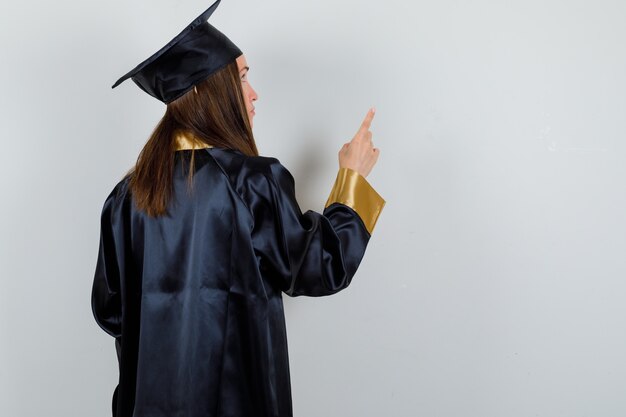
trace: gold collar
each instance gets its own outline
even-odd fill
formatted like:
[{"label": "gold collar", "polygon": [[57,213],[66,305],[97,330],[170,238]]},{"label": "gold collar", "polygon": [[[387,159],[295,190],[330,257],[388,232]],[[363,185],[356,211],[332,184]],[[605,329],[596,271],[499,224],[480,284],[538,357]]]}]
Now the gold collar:
[{"label": "gold collar", "polygon": [[176,150],[184,150],[201,149],[212,148],[213,146],[207,144],[198,139],[194,138],[183,133],[178,133],[175,138],[176,142]]}]

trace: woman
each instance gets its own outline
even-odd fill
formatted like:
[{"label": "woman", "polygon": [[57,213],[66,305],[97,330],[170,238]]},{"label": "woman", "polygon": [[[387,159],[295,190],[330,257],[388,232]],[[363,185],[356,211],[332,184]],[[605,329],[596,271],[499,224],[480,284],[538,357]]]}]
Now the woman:
[{"label": "woman", "polygon": [[251,129],[257,95],[247,79],[248,65],[240,50],[206,21],[217,5],[219,0],[167,45],[116,83],[131,78],[145,91],[167,104],[166,112],[143,149],[133,170],[118,184],[106,200],[102,211],[100,247],[92,294],[92,305],[96,321],[115,338],[121,376],[113,398],[113,416],[292,416],[286,332],[281,294],[327,296],[347,287],[357,269],[384,201],[365,180],[379,155],[372,145],[369,129],[374,113],[370,111],[355,137],[339,151],[340,170],[323,214],[300,211],[295,198],[293,177],[276,159],[258,156]]}]

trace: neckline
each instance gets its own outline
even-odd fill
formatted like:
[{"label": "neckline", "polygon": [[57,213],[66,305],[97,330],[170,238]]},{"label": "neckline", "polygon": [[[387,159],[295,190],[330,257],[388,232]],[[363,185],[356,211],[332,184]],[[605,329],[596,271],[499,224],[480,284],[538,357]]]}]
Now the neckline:
[{"label": "neckline", "polygon": [[198,139],[183,133],[179,133],[175,136],[176,146],[176,151],[213,148],[213,146],[207,144]]}]

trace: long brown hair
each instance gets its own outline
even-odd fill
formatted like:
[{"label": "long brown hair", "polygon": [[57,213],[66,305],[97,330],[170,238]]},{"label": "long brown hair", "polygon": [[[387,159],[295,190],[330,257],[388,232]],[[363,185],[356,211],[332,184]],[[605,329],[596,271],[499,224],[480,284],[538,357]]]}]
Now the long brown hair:
[{"label": "long brown hair", "polygon": [[[166,213],[167,206],[173,191],[173,172],[175,163],[176,135],[181,133],[193,139],[199,148],[205,145],[237,150],[248,156],[259,156],[251,129],[236,61],[234,61],[213,74],[184,95],[167,105],[166,111],[139,155],[135,167],[129,172],[131,192],[137,208],[144,211],[151,216],[158,216]],[[189,172],[189,179],[191,184],[193,172],[193,150]]]}]

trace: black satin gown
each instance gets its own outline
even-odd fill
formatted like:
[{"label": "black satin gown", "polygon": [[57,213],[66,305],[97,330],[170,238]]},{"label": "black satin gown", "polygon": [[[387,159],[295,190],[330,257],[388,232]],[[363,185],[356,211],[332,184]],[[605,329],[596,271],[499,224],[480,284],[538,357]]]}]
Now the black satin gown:
[{"label": "black satin gown", "polygon": [[113,416],[118,417],[195,417],[292,416],[292,408],[286,331],[281,294],[315,296],[329,295],[346,288],[357,270],[384,202],[361,176],[350,170],[341,170],[323,214],[312,211],[302,213],[295,198],[293,177],[275,158],[248,157],[237,151],[215,148],[195,150],[195,172],[192,190],[187,183],[190,150],[177,150],[173,197],[166,216],[152,218],[135,208],[126,179],[122,180],[107,198],[102,211],[100,244],[92,296],[92,308],[98,324],[115,339],[119,363],[119,382],[113,397]]}]

